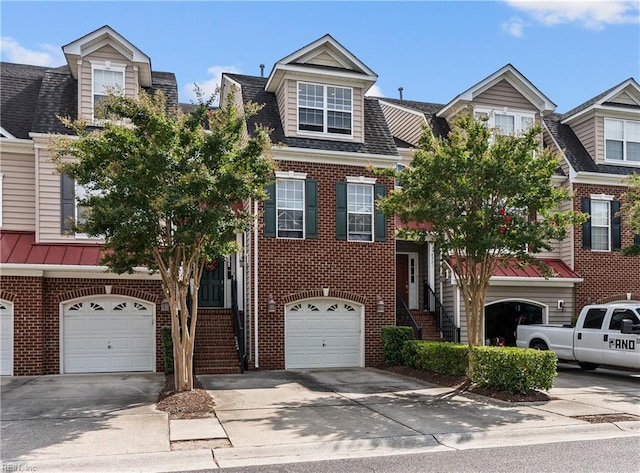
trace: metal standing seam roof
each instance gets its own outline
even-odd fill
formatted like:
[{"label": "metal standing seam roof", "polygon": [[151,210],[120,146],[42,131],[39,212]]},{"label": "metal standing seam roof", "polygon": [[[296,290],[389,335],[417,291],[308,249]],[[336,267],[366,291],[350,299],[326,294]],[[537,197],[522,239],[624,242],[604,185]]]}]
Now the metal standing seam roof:
[{"label": "metal standing seam roof", "polygon": [[0,264],[32,264],[72,266],[101,266],[100,262],[104,254],[101,244],[91,243],[35,243],[35,232],[0,231]]}]

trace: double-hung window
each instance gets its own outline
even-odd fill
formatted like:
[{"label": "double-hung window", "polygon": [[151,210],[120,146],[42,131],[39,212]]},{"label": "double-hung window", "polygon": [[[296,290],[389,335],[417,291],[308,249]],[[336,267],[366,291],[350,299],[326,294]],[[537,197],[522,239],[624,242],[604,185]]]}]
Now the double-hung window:
[{"label": "double-hung window", "polygon": [[619,214],[621,203],[613,198],[613,196],[603,195],[593,195],[589,197],[582,198],[582,212],[589,214],[588,220],[584,223],[582,228],[583,248],[595,251],[605,251],[620,250],[622,245],[621,218]]},{"label": "double-hung window", "polygon": [[386,193],[385,184],[377,184],[375,178],[361,177],[347,177],[346,182],[336,182],[336,239],[352,241],[386,241],[386,217],[380,210],[375,207],[375,200],[384,197]]},{"label": "double-hung window", "polygon": [[277,236],[281,238],[304,238],[304,181],[297,179],[293,180],[281,180],[276,183],[277,229]]},{"label": "double-hung window", "polygon": [[95,109],[97,104],[106,97],[109,92],[116,93],[123,93],[125,85],[125,66],[114,65],[107,61],[103,63],[92,64],[92,101],[95,118]]},{"label": "double-hung window", "polygon": [[299,82],[298,87],[298,131],[305,131],[331,134],[352,135],[353,92],[351,88]]},{"label": "double-hung window", "polygon": [[604,118],[605,140],[605,159],[615,161],[625,161],[640,164],[640,121],[613,119]]},{"label": "double-hung window", "polygon": [[349,183],[347,187],[347,203],[348,225],[348,240],[353,241],[373,241],[373,212],[374,208],[373,191],[373,185],[367,184],[359,184]]},{"label": "double-hung window", "polygon": [[500,111],[483,108],[475,108],[475,117],[487,120],[487,126],[498,129],[503,135],[516,135],[524,133],[534,125],[534,113],[522,111],[500,110]]},{"label": "double-hung window", "polygon": [[266,187],[268,198],[264,202],[264,237],[271,237],[295,239],[318,239],[318,180],[307,178],[307,174],[290,171],[277,171],[275,175],[276,181]]}]

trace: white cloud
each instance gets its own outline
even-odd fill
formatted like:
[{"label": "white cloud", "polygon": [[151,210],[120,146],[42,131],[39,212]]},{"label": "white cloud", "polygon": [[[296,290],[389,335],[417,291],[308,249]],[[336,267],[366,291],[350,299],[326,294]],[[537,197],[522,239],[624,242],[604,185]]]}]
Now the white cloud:
[{"label": "white cloud", "polygon": [[212,66],[207,69],[207,74],[209,78],[202,81],[192,81],[183,87],[183,90],[189,100],[198,101],[194,89],[194,83],[198,86],[203,93],[205,99],[215,94],[221,82],[221,76],[223,72],[232,73],[239,73],[240,71],[233,66]]},{"label": "white cloud", "polygon": [[524,25],[524,21],[519,17],[512,17],[507,21],[502,24],[502,30],[514,37],[518,38],[522,36],[523,32]]},{"label": "white cloud", "polygon": [[27,49],[11,37],[0,37],[0,53],[3,61],[17,63],[44,66],[50,66],[55,67],[65,64],[65,60],[60,48],[52,45],[46,44],[41,45],[41,51]]},{"label": "white cloud", "polygon": [[365,94],[365,96],[382,97],[384,97],[384,94],[379,86],[374,84]]},{"label": "white cloud", "polygon": [[597,30],[602,30],[608,25],[640,23],[640,3],[636,0],[574,0],[552,1],[526,0],[505,0],[509,5],[528,14],[534,19],[544,25],[549,26],[570,23],[577,23],[588,29]]}]

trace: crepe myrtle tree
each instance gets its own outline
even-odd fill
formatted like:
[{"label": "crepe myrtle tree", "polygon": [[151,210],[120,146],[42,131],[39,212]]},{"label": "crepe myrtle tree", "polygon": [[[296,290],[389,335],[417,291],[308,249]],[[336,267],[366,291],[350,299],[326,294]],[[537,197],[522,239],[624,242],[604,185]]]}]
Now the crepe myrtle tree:
[{"label": "crepe myrtle tree", "polygon": [[625,201],[621,209],[621,214],[625,215],[629,220],[629,224],[635,236],[634,239],[633,244],[623,249],[623,254],[629,256],[640,256],[640,174],[632,174],[626,178],[629,186],[624,195],[624,199]]},{"label": "crepe myrtle tree", "polygon": [[198,289],[205,264],[237,251],[233,236],[253,223],[253,214],[233,208],[234,204],[265,197],[265,185],[273,178],[274,162],[269,155],[270,141],[267,130],[258,127],[252,135],[247,135],[246,120],[260,108],[252,103],[238,111],[231,96],[221,108],[212,109],[213,97],[205,101],[201,96],[190,113],[169,109],[162,93],[150,94],[140,91],[136,99],[111,92],[98,106],[103,118],[99,127],[89,127],[86,121],[60,118],[76,134],[72,137],[57,137],[51,144],[53,158],[59,172],[69,176],[86,189],[85,197],[78,199],[78,208],[89,209],[75,223],[74,230],[105,239],[103,264],[118,275],[142,266],[161,275],[163,292],[170,305],[176,391],[193,390],[193,356],[198,310]]},{"label": "crepe myrtle tree", "polygon": [[[549,240],[560,240],[566,237],[569,226],[585,221],[581,213],[559,211],[561,204],[571,198],[566,191],[552,184],[551,179],[559,165],[558,157],[541,147],[541,128],[536,125],[520,135],[506,135],[488,127],[486,118],[476,118],[471,110],[459,114],[451,123],[451,130],[445,138],[435,137],[426,126],[410,166],[401,171],[387,170],[382,172],[398,178],[401,186],[377,203],[387,215],[396,215],[404,222],[424,222],[427,229],[406,230],[412,238],[434,240],[443,260],[451,269],[461,292],[465,307],[469,349],[482,344],[482,329],[484,322],[484,303],[490,279],[498,266],[509,264],[514,258],[520,265],[533,264],[541,267],[546,277],[553,276],[549,267],[534,258],[534,253],[550,248]],[[470,356],[469,375],[473,368]]]}]

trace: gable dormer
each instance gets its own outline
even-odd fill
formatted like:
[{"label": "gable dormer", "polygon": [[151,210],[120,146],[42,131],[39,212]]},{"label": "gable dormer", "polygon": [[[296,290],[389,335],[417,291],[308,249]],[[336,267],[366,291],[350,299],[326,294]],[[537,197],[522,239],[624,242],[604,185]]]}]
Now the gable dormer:
[{"label": "gable dormer", "polygon": [[94,119],[94,105],[105,95],[108,88],[114,88],[129,96],[136,96],[139,87],[148,87],[152,86],[151,62],[149,57],[110,27],[104,26],[62,47],[73,78],[78,81],[78,114],[90,119]]},{"label": "gable dormer", "polygon": [[525,129],[535,122],[539,122],[541,118],[552,113],[557,106],[541,92],[512,65],[508,64],[502,68],[457,96],[440,110],[436,115],[441,118],[450,119],[462,110],[473,107],[478,115],[487,116],[489,120],[489,125],[501,128],[506,133],[516,133]]},{"label": "gable dormer", "polygon": [[561,123],[570,126],[582,144],[597,164],[604,164],[630,166],[640,166],[640,85],[634,79],[630,78],[568,112],[564,115]]},{"label": "gable dormer", "polygon": [[265,86],[265,91],[274,93],[276,97],[285,135],[289,137],[312,138],[358,142],[364,143],[364,95],[377,79],[377,75],[356,57],[328,34],[277,62],[274,66]]}]

